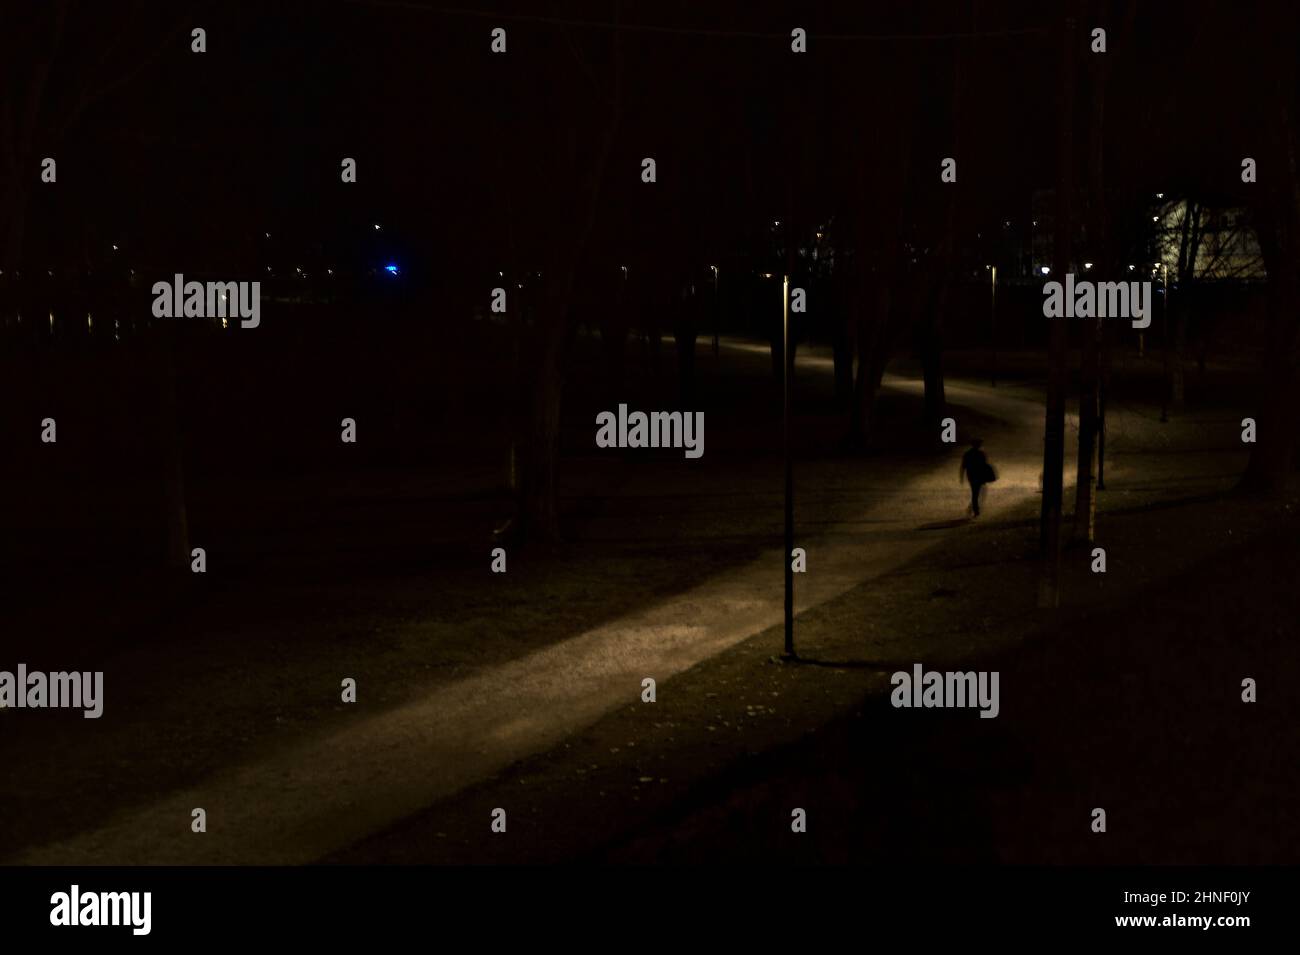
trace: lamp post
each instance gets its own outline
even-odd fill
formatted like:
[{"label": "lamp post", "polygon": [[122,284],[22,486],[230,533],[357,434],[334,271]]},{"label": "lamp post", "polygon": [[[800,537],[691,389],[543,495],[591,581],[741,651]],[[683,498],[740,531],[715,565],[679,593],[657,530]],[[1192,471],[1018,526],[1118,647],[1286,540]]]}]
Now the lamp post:
[{"label": "lamp post", "polygon": [[710,265],[713,274],[714,296],[712,304],[713,318],[713,353],[716,364],[719,358],[719,338],[718,327],[719,313],[718,290],[719,270],[717,265]]},{"label": "lamp post", "polygon": [[1171,386],[1171,374],[1169,346],[1169,310],[1168,277],[1167,266],[1163,259],[1159,264],[1163,279],[1163,301],[1162,314],[1165,378],[1163,389],[1160,423],[1168,423],[1168,408]]},{"label": "lamp post", "polygon": [[793,592],[794,582],[792,558],[793,544],[793,491],[792,468],[789,443],[790,431],[790,383],[793,363],[791,359],[789,323],[789,273],[783,275],[783,360],[784,364],[783,385],[783,448],[785,489],[784,494],[784,549],[783,558],[785,587],[784,598],[784,659],[791,659],[795,657],[793,637]]},{"label": "lamp post", "polygon": [[996,388],[997,380],[997,355],[996,332],[996,286],[997,268],[995,264],[989,267],[991,271],[990,323],[991,335],[992,362],[991,373],[991,386]]}]

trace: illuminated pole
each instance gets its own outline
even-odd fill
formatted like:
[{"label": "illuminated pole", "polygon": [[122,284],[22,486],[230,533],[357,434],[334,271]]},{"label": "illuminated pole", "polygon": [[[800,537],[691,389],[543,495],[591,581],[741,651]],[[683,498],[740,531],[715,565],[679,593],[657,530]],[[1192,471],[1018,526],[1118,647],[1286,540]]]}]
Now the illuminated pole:
[{"label": "illuminated pole", "polygon": [[1163,327],[1165,379],[1162,390],[1163,394],[1160,423],[1168,423],[1168,408],[1171,386],[1171,377],[1169,343],[1169,302],[1167,272],[1167,267],[1163,261],[1159,264],[1163,274],[1163,294],[1162,323]]},{"label": "illuminated pole", "polygon": [[793,542],[793,491],[792,468],[789,443],[790,429],[790,384],[793,363],[791,358],[789,326],[789,273],[783,276],[783,448],[785,485],[784,500],[784,546],[783,561],[785,578],[784,609],[784,658],[795,657],[793,637],[793,596],[794,580],[792,560]]},{"label": "illuminated pole", "polygon": [[717,264],[710,266],[713,273],[714,286],[713,313],[713,354],[716,362],[719,357],[719,335],[718,330],[719,312],[718,289],[719,272]]},{"label": "illuminated pole", "polygon": [[991,342],[992,354],[991,386],[996,388],[997,368],[996,321],[996,286],[997,268],[994,264],[991,268],[991,288],[990,311]]}]

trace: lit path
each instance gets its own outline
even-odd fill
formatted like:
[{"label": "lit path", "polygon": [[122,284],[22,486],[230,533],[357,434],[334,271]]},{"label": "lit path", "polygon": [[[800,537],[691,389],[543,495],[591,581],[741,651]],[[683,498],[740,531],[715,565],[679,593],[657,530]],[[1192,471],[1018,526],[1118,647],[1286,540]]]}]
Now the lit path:
[{"label": "lit path", "polygon": [[[291,746],[271,757],[216,774],[198,786],[117,816],[99,829],[23,853],[7,861],[46,864],[289,864],[310,862],[370,834],[590,725],[614,707],[639,701],[642,678],[666,679],[780,622],[783,611],[779,550],[774,549],[747,565],[723,573],[682,594],[483,673],[443,687],[414,702],[358,720],[348,728]],[[873,462],[893,489],[844,526],[823,525],[818,536],[797,538],[809,555],[809,572],[796,579],[796,612],[804,611],[901,565],[943,540],[945,532],[918,528],[944,515],[957,516],[961,499],[955,457],[903,470],[883,459]],[[948,400],[998,419],[996,464],[1000,474],[989,512],[992,517],[1037,492],[1043,422],[1041,401],[1025,392],[949,382]],[[800,371],[827,373],[830,359],[813,354],[800,358]],[[190,833],[191,810],[207,810],[207,833]],[[885,388],[920,391],[921,382],[889,376]],[[749,350],[759,346],[727,341],[728,349]],[[364,713],[365,686],[356,709]]]}]

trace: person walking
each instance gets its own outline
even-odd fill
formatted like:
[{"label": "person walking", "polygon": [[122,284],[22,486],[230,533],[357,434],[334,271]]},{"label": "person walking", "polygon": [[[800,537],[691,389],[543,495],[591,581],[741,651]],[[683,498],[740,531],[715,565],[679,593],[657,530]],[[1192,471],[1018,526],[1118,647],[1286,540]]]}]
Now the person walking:
[{"label": "person walking", "polygon": [[984,486],[996,480],[996,473],[982,450],[982,439],[976,438],[971,441],[970,448],[963,454],[959,471],[959,484],[964,479],[969,483],[971,490],[971,500],[969,511],[972,517],[978,517],[980,513],[980,502]]}]

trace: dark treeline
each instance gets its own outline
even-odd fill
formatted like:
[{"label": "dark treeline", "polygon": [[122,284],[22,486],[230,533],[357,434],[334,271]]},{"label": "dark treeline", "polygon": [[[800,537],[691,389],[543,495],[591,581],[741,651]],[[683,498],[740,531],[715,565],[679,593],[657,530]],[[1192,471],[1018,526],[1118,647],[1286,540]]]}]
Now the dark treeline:
[{"label": "dark treeline", "polygon": [[[162,434],[191,397],[175,397],[176,364],[220,338],[153,322],[151,284],[173,277],[257,281],[284,322],[260,329],[291,355],[329,328],[342,354],[387,333],[404,348],[455,357],[501,286],[508,296],[501,322],[511,399],[508,420],[518,463],[516,532],[556,538],[560,417],[577,333],[597,333],[610,398],[618,399],[632,338],[642,337],[678,367],[679,402],[690,403],[695,343],[723,329],[769,338],[780,373],[781,276],[808,293],[793,339],[831,343],[846,448],[870,443],[876,390],[893,355],[914,353],[924,375],[928,424],[943,417],[945,347],[1044,345],[1039,269],[1055,265],[1061,148],[1069,148],[1072,269],[1105,280],[1155,277],[1162,297],[1145,347],[1165,347],[1169,412],[1182,402],[1184,349],[1261,353],[1260,439],[1245,479],[1249,488],[1275,491],[1292,471],[1296,430],[1296,235],[1294,15],[1278,8],[1254,18],[1222,6],[1098,2],[986,4],[954,1],[903,5],[828,4],[808,11],[777,3],[556,3],[545,8],[494,4],[503,21],[374,3],[288,3],[219,9],[181,4],[27,4],[3,35],[0,319],[8,359],[33,369],[61,348],[135,349],[157,383]],[[1108,349],[1136,343],[1127,323],[1070,329],[1081,358],[1081,459],[1091,459],[1104,401]],[[1197,274],[1215,222],[1229,211],[1254,240],[1263,264],[1249,275]],[[1074,18],[1072,75],[1063,75],[1062,38],[1067,16]],[[1239,282],[1268,275],[1263,308]],[[1066,139],[1061,127],[1063,82],[1074,91]],[[207,29],[208,53],[190,53],[192,26]],[[507,54],[490,53],[492,27],[507,29]],[[792,27],[807,29],[808,53],[791,52]],[[57,158],[57,183],[41,182],[42,158]],[[1258,161],[1258,182],[1242,183],[1242,157]],[[343,158],[356,159],[357,182],[339,181]],[[1091,52],[1093,27],[1106,28],[1106,53]],[[955,183],[940,179],[945,157],[957,159]],[[998,314],[987,299],[998,268]],[[643,181],[644,159],[654,159],[654,182]]]}]

